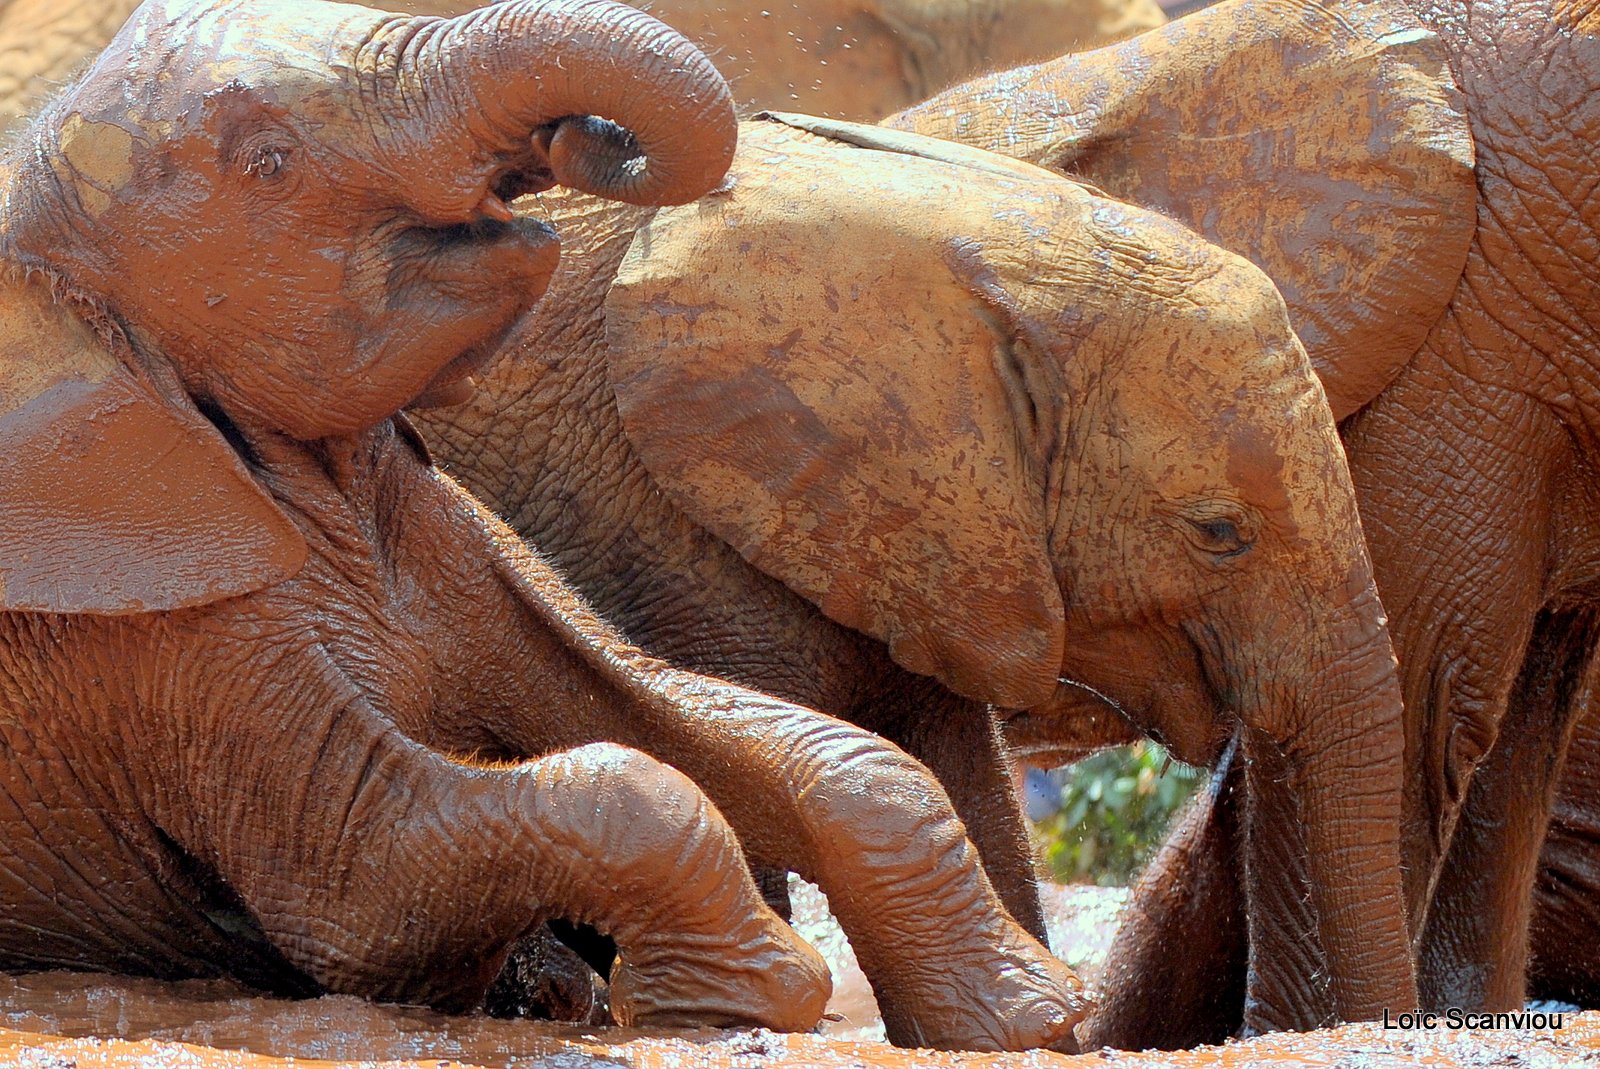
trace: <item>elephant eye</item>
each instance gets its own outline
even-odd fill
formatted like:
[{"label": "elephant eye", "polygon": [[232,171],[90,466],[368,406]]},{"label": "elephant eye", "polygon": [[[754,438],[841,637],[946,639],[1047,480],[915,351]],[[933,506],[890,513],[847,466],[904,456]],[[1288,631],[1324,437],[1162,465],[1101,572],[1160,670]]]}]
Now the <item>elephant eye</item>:
[{"label": "elephant eye", "polygon": [[1257,533],[1247,517],[1233,509],[1221,510],[1214,507],[1196,511],[1182,516],[1191,543],[1200,550],[1219,559],[1230,559],[1248,551],[1254,543]]},{"label": "elephant eye", "polygon": [[244,173],[249,176],[264,179],[269,178],[277,174],[284,165],[287,153],[279,147],[269,145],[260,147],[250,154],[244,166]]}]

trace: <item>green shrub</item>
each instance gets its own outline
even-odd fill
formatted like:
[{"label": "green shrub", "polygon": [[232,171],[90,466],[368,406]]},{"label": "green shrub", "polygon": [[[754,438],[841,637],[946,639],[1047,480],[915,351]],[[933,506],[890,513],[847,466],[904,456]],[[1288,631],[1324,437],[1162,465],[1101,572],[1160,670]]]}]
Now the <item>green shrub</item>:
[{"label": "green shrub", "polygon": [[1035,847],[1048,877],[1062,883],[1093,883],[1105,886],[1127,885],[1161,844],[1172,818],[1202,780],[1206,770],[1176,762],[1159,744],[1143,741],[1130,746],[1104,751],[1063,769],[1054,777],[1061,782],[1060,810],[1034,825]]}]

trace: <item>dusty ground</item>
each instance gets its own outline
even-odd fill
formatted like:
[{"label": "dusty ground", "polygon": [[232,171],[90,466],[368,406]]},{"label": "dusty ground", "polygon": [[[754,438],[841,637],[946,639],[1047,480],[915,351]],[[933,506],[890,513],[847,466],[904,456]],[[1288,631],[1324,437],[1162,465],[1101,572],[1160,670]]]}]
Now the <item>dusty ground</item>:
[{"label": "dusty ground", "polygon": [[[835,1006],[851,1019],[833,1023],[830,1037],[711,1032],[624,1032],[472,1018],[447,1018],[419,1009],[379,1006],[340,996],[298,1003],[250,997],[225,984],[196,982],[180,984],[58,973],[0,978],[0,1066],[24,1069],[334,1069],[590,1069],[772,1069],[791,1066],[821,1069],[899,1069],[910,1066],[973,1069],[1201,1069],[1269,1065],[1276,1069],[1385,1069],[1424,1065],[1434,1069],[1563,1069],[1600,1065],[1600,1013],[1566,1018],[1565,1029],[1545,1032],[1386,1032],[1370,1024],[1301,1036],[1272,1036],[1248,1043],[1175,1054],[1096,1053],[1072,1058],[1041,1052],[1000,1056],[897,1051],[859,1036],[870,1035],[876,1020],[865,985],[814,889],[797,889],[797,923],[834,964],[841,992]],[[1088,977],[1094,977],[1123,892],[1070,888],[1049,891],[1053,947]]]}]

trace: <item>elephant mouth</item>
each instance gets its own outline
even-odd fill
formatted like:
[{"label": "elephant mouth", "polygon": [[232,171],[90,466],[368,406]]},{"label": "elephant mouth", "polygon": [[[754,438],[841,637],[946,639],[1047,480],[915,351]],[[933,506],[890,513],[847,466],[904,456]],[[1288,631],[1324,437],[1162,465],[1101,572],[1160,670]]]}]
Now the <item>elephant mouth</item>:
[{"label": "elephant mouth", "polygon": [[406,408],[438,408],[465,403],[477,389],[475,376],[491,363],[513,329],[544,292],[559,260],[559,241],[550,226],[531,219],[519,218],[506,220],[486,219],[445,227],[431,233],[433,283],[456,296],[456,308],[472,310],[457,319],[471,339],[429,379]]},{"label": "elephant mouth", "polygon": [[425,409],[449,407],[464,403],[472,397],[478,385],[476,376],[492,361],[504,332],[490,344],[475,346],[455,358],[431,379],[406,407],[410,409]]}]

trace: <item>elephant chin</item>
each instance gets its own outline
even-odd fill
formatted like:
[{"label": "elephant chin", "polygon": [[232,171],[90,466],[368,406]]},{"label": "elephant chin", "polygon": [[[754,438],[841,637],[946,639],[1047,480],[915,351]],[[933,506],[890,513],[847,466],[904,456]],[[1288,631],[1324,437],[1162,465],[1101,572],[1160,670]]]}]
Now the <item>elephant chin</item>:
[{"label": "elephant chin", "polygon": [[477,380],[470,375],[454,382],[426,389],[407,406],[408,409],[424,410],[454,407],[465,403],[473,397],[477,389]]},{"label": "elephant chin", "polygon": [[477,389],[478,377],[493,360],[498,348],[498,338],[494,345],[479,345],[462,354],[437,373],[405,407],[419,409],[449,407],[462,404],[471,399]]},{"label": "elephant chin", "polygon": [[1002,713],[1003,729],[1008,747],[1015,758],[1040,768],[1051,768],[1075,762],[1100,749],[1133,743],[1147,734],[1130,721],[1112,701],[1087,688],[1064,682],[1050,701],[1027,709]]}]

